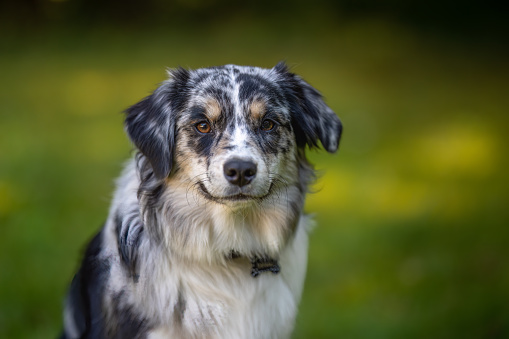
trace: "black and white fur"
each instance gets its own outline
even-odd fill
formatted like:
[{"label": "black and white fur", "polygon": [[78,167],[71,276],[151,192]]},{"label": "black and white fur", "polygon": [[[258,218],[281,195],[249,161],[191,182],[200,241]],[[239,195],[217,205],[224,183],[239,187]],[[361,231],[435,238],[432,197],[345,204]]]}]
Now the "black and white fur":
[{"label": "black and white fur", "polygon": [[107,221],[102,229],[89,244],[81,267],[72,282],[64,313],[64,338],[288,338],[292,332],[306,272],[309,219],[302,212],[307,189],[314,177],[313,168],[305,158],[305,146],[318,147],[320,143],[329,153],[337,150],[342,128],[340,121],[315,89],[280,63],[271,69],[230,65],[194,70],[177,69],[169,72],[170,77],[150,96],[126,110],[126,130],[139,152],[127,165],[119,180]]}]

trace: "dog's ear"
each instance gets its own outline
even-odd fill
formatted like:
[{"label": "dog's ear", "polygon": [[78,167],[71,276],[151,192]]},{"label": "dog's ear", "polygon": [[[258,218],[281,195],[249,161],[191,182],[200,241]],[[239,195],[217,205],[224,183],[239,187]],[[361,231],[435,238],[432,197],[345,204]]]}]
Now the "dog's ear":
[{"label": "dog's ear", "polygon": [[307,144],[310,148],[318,146],[318,139],[328,152],[332,153],[337,151],[342,131],[342,123],[336,115],[325,103],[320,93],[300,77],[295,74],[291,73],[285,63],[280,62],[272,69],[279,74],[280,84],[285,92],[286,99],[290,105],[292,117],[292,127],[296,135],[297,143],[299,147],[305,147]]},{"label": "dog's ear", "polygon": [[177,112],[181,110],[185,103],[188,91],[186,90],[190,72],[182,68],[177,69],[169,71],[170,79],[166,81],[150,95],[138,103],[132,106],[125,111],[126,115],[125,124],[127,133],[132,141],[136,146],[148,159],[153,169],[154,174],[158,179],[162,179],[166,177],[170,174],[172,168],[176,129],[176,118]]}]

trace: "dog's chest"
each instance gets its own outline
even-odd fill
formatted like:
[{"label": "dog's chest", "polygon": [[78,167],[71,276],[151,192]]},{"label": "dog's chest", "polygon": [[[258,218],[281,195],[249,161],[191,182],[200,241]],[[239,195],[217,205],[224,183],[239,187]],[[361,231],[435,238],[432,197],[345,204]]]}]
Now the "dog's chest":
[{"label": "dog's chest", "polygon": [[[165,276],[166,281],[171,281],[173,288],[167,289],[168,295],[158,295],[159,299],[154,301],[167,306],[159,311],[166,313],[159,325],[151,328],[148,338],[152,339],[173,338],[241,338],[250,339],[287,338],[291,335],[303,286],[307,263],[308,229],[309,221],[306,217],[302,217],[293,238],[282,252],[278,260],[281,270],[277,275],[267,271],[254,278],[250,274],[251,265],[247,259],[235,259],[232,264],[222,268],[204,267],[173,267],[174,276]],[[153,281],[157,284],[162,282]]]},{"label": "dog's chest", "polygon": [[177,297],[172,298],[168,308],[160,311],[166,313],[165,318],[169,319],[168,323],[154,327],[147,337],[152,339],[163,338],[284,338],[290,335],[297,309],[298,298],[285,281],[285,276],[268,272],[254,278],[249,274],[249,270],[243,272],[238,267],[234,267],[233,272],[218,272],[221,276],[213,276],[206,274],[201,277],[189,275],[185,278],[181,276],[177,287]]}]

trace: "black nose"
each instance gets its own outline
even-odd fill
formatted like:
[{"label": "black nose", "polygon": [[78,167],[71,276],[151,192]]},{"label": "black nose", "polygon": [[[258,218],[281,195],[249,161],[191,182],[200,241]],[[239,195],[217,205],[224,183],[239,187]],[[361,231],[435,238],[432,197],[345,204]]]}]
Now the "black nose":
[{"label": "black nose", "polygon": [[250,161],[241,160],[237,159],[234,159],[229,161],[224,164],[224,175],[227,180],[231,183],[240,187],[244,186],[248,184],[255,178],[257,170],[256,164]]}]

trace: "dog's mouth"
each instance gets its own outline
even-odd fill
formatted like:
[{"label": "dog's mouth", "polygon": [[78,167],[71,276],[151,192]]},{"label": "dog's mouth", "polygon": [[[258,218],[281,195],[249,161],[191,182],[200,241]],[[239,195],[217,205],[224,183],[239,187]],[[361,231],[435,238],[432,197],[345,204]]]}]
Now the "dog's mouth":
[{"label": "dog's mouth", "polygon": [[198,184],[200,191],[204,197],[208,199],[219,203],[232,202],[241,202],[256,201],[260,201],[268,197],[271,193],[273,186],[272,182],[266,195],[260,196],[255,196],[243,193],[239,193],[234,195],[222,196],[218,197],[213,195],[208,191],[203,183],[199,182]]}]

